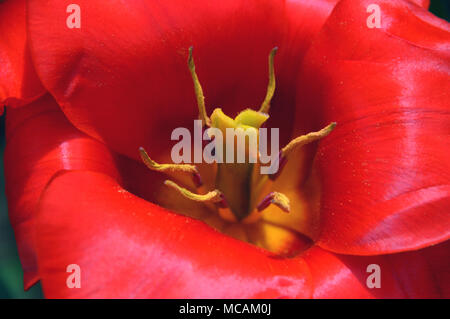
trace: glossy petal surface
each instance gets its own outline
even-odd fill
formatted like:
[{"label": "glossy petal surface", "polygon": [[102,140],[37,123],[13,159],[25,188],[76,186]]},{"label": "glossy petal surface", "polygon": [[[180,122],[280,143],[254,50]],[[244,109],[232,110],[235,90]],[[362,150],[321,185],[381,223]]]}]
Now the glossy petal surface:
[{"label": "glossy petal surface", "polygon": [[0,84],[0,114],[2,114],[4,105],[15,106],[24,104],[44,94],[45,90],[39,80],[34,69],[30,54],[27,40],[26,25],[26,0],[8,0],[0,3]]},{"label": "glossy petal surface", "polygon": [[299,96],[297,109],[314,106],[320,122],[338,121],[337,129],[321,143],[317,153],[317,163],[322,182],[321,235],[318,243],[322,247],[336,252],[365,255],[394,252],[420,248],[449,239],[450,232],[450,174],[449,149],[450,98],[450,29],[448,23],[405,1],[380,1],[382,24],[380,29],[368,29],[366,23],[367,15],[365,9],[371,1],[343,1],[338,4],[305,58],[298,88]]},{"label": "glossy petal surface", "polygon": [[[37,242],[39,263],[44,292],[47,297],[70,297],[207,298],[255,298],[308,297],[310,293],[308,266],[301,258],[279,259],[250,245],[216,232],[204,223],[174,214],[135,196],[122,189],[114,180],[103,174],[83,171],[63,173],[56,177],[47,189],[41,203],[38,218]],[[78,264],[82,270],[83,281],[81,289],[69,289],[66,285],[67,274],[66,267],[70,264]],[[76,191],[82,187],[82,192]]]}]

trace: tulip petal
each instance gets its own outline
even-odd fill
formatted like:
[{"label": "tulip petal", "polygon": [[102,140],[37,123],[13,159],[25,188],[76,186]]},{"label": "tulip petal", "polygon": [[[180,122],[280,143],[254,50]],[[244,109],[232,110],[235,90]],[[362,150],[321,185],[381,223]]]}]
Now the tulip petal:
[{"label": "tulip petal", "polygon": [[[118,186],[117,182],[122,180],[120,173],[125,172],[124,184],[136,187],[136,183],[130,182],[128,169],[138,163],[128,159],[121,159],[106,149],[104,145],[75,129],[64,117],[52,97],[46,96],[22,108],[8,110],[7,123],[7,147],[5,153],[5,167],[10,218],[15,231],[25,275],[25,288],[41,279],[46,297],[73,297],[78,293],[83,296],[131,297],[180,296],[211,296],[217,295],[265,297],[285,296],[294,297],[309,297],[311,293],[309,285],[309,271],[301,258],[280,260],[254,246],[236,240],[215,231],[210,227],[199,221],[172,213],[127,192]],[[66,265],[81,262],[78,257],[87,254],[94,258],[106,258],[104,262],[121,259],[116,240],[121,241],[124,255],[133,251],[129,248],[139,244],[147,250],[163,242],[170,247],[159,247],[159,253],[151,257],[160,259],[162,264],[142,259],[135,269],[97,268],[102,262],[93,258],[92,272],[82,268],[84,274],[106,271],[111,277],[98,277],[114,282],[109,289],[97,290],[103,283],[94,281],[83,291],[68,289],[64,279],[61,286],[54,286],[54,278],[67,278]],[[179,281],[192,275],[191,286],[179,291],[176,285],[172,287],[167,277],[161,279],[161,285],[165,280],[170,287],[165,291],[144,291],[135,276],[150,271],[148,265],[153,263],[152,274],[167,271],[163,264],[173,262],[172,257],[162,260],[165,251],[184,257],[184,266],[197,263],[201,267],[208,267],[224,276],[220,278],[205,278],[202,289],[198,290],[197,272],[202,272],[204,268],[184,271]],[[88,175],[89,182],[83,177],[81,181],[72,180],[63,186],[55,183],[67,175],[60,173],[70,170]],[[194,252],[182,254],[188,242],[192,244],[191,250],[196,251],[205,241],[209,242],[209,250],[201,252],[196,261]],[[117,224],[107,224],[103,214],[117,213]],[[104,254],[91,253],[93,248],[105,244]],[[99,197],[91,198],[96,194],[91,190],[106,190],[111,197],[105,198],[105,192],[100,192]],[[244,263],[236,254],[249,255]],[[84,237],[86,232],[97,232],[96,236]],[[111,234],[116,230],[119,237],[109,236],[101,231]],[[224,286],[220,289],[212,288],[213,283]],[[132,252],[143,258],[142,252],[138,250]],[[242,282],[246,283],[243,290],[237,290]],[[60,197],[61,190],[70,198]],[[267,263],[261,270],[256,270],[262,263]],[[102,209],[100,205],[107,205],[111,210]],[[42,199],[41,194],[46,189],[47,196]],[[77,248],[71,241],[83,244]],[[122,272],[130,274],[125,281]],[[62,266],[61,271],[53,271],[58,266]],[[216,246],[217,236],[222,245]],[[178,230],[176,240],[170,241]],[[140,224],[142,216],[147,224]],[[101,219],[90,220],[94,215]],[[53,190],[57,191],[56,197],[52,196]],[[82,235],[82,241],[74,237]],[[150,287],[156,281],[151,278]],[[89,185],[84,186],[82,181],[87,181]],[[141,216],[135,219],[138,210]],[[66,231],[73,226],[75,231]],[[218,264],[225,269],[216,269]],[[217,255],[217,259],[206,258]],[[116,277],[124,279],[115,282]],[[84,195],[92,199],[88,202]],[[69,214],[65,209],[73,209]],[[80,228],[80,220],[85,230]],[[192,224],[192,229],[185,228]],[[130,256],[127,260],[136,259]]]},{"label": "tulip petal", "polygon": [[53,175],[63,169],[90,169],[106,173],[118,178],[118,174],[111,154],[104,145],[74,128],[65,118],[58,106],[50,96],[47,95],[24,107],[7,109],[6,128],[5,170],[6,190],[8,201],[8,209],[11,223],[14,229],[24,273],[24,284],[27,289],[39,279],[35,255],[34,238],[35,231],[34,220],[39,199],[43,189]]},{"label": "tulip petal", "polygon": [[0,115],[2,114],[4,105],[16,106],[27,103],[44,94],[45,90],[37,76],[32,63],[27,41],[26,24],[26,0],[9,0],[0,2],[0,107]]},{"label": "tulip petal", "polygon": [[[118,298],[255,298],[308,297],[311,292],[309,284],[309,270],[301,258],[279,259],[250,245],[219,233],[202,222],[174,214],[139,198],[124,190],[110,177],[104,174],[87,171],[74,171],[59,174],[48,186],[42,198],[37,221],[37,240],[39,267],[45,296],[50,298],[73,297]],[[80,289],[70,289],[66,284],[69,274],[66,270],[70,264],[76,264],[81,268]]]},{"label": "tulip petal", "polygon": [[[304,257],[311,270],[314,288],[313,298],[411,298],[415,299],[424,298],[450,298],[450,275],[447,270],[450,266],[448,255],[450,247],[450,240],[438,245],[415,251],[389,255],[371,256],[359,256],[339,255],[328,252],[316,246],[308,251]],[[379,288],[373,286],[375,274],[379,274]],[[374,270],[379,265],[379,273]]]},{"label": "tulip petal", "polygon": [[299,86],[298,109],[314,105],[318,113],[323,114],[317,119],[325,124],[335,120],[338,124],[336,130],[320,143],[316,159],[322,182],[321,227],[319,246],[340,253],[364,255],[389,253],[420,248],[447,240],[450,236],[450,161],[449,134],[450,112],[450,25],[419,7],[404,1],[378,1],[381,11],[381,28],[368,28],[366,22],[370,14],[365,11],[372,1],[343,1],[338,4],[305,58]]},{"label": "tulip petal", "polygon": [[[46,297],[309,297],[312,293],[310,268],[314,275],[315,296],[412,297],[449,296],[447,286],[432,285],[433,280],[448,282],[448,244],[390,256],[368,257],[336,255],[315,247],[303,258],[283,259],[216,232],[202,222],[174,214],[129,193],[121,187],[121,178],[116,166],[122,163],[106,146],[72,127],[51,97],[47,96],[36,102],[8,114],[8,147],[5,160],[11,215],[29,284],[41,277]],[[338,130],[320,145],[317,160],[323,186],[320,246],[336,252],[365,255],[416,249],[448,239],[449,175],[447,138],[448,132],[448,26],[416,6],[399,1],[379,1],[384,16],[382,29],[368,31],[365,26],[367,1],[355,6],[355,2],[343,0],[338,6],[305,60],[298,110],[315,105],[308,120],[339,121]],[[29,19],[33,55],[44,83],[59,102],[71,122],[120,153],[137,158],[137,147],[142,145],[158,153],[165,148],[172,129],[195,117],[195,103],[187,73],[182,72],[185,62],[184,50],[193,42],[205,67],[199,71],[211,93],[211,100],[236,110],[246,103],[257,105],[265,89],[264,53],[276,42],[289,43],[279,26],[285,12],[269,1],[254,6],[237,1],[221,4],[217,13],[207,2],[194,2],[192,8],[156,2],[139,2],[129,11],[118,10],[118,0],[105,7],[94,1],[81,1],[84,25],[80,31],[65,26],[64,5],[60,1],[45,7],[31,0]],[[368,261],[379,264],[388,272],[387,286],[378,292],[367,292],[361,272]],[[71,264],[81,265],[82,289],[67,288],[67,266]],[[280,59],[281,79],[287,83],[295,78],[296,70],[288,72],[288,59]],[[300,57],[309,44],[306,40],[301,50],[295,45],[285,54]],[[206,37],[203,30],[217,29],[216,44]],[[316,12],[329,12],[332,1]],[[228,21],[231,15],[237,25],[214,23]],[[169,110],[175,101],[177,108],[176,116]],[[290,1],[287,6],[301,6],[300,2]],[[327,15],[313,14],[311,20]],[[322,23],[315,22],[313,29],[317,30]],[[405,276],[397,274],[399,269],[405,270]],[[266,16],[269,11],[273,14],[268,22]],[[423,291],[413,284],[416,279]]]},{"label": "tulip petal", "polygon": [[191,128],[197,112],[193,86],[187,66],[188,48],[193,45],[197,71],[205,93],[208,113],[217,105],[233,116],[246,107],[260,108],[267,85],[267,56],[274,45],[280,47],[275,63],[279,89],[274,98],[272,109],[276,109],[274,121],[283,120],[284,138],[289,138],[292,119],[283,115],[293,111],[294,86],[299,64],[304,53],[334,5],[335,0],[311,1],[294,1],[266,0],[256,1],[238,0],[215,2],[204,0],[187,1],[182,0],[162,1],[134,1],[130,5],[121,1],[77,0],[80,9],[81,25],[80,29],[67,27],[66,20],[70,15],[66,11],[67,3],[56,0],[48,1],[44,7],[40,1],[30,0],[28,4],[29,14],[28,20],[32,54],[40,76],[48,89],[61,106],[68,119],[78,128],[88,134],[103,141],[117,152],[138,160],[136,149],[141,146],[155,154],[166,149],[172,130],[180,126]]},{"label": "tulip petal", "polygon": [[427,10],[430,5],[430,0],[411,0],[411,2],[413,2],[420,6],[421,6]]}]

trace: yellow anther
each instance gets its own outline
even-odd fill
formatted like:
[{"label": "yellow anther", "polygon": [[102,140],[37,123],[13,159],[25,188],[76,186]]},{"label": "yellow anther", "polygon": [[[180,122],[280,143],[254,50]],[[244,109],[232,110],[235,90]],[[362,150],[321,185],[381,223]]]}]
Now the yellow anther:
[{"label": "yellow anther", "polygon": [[268,58],[269,70],[269,79],[266,96],[260,108],[259,112],[266,113],[268,113],[270,108],[270,103],[275,91],[275,87],[276,85],[275,81],[274,64],[274,57],[278,49],[277,47],[274,47],[271,51]]},{"label": "yellow anther", "polygon": [[290,202],[288,197],[282,193],[276,192],[272,192],[264,198],[257,206],[257,210],[260,211],[264,210],[266,208],[271,204],[273,204],[277,206],[285,212],[290,212]]},{"label": "yellow anther", "polygon": [[222,193],[218,190],[214,190],[202,195],[193,193],[185,188],[184,188],[169,180],[165,180],[164,184],[176,190],[182,195],[187,198],[194,201],[205,203],[216,203],[221,204],[224,200]]},{"label": "yellow anther", "polygon": [[164,172],[177,172],[188,173],[192,174],[194,183],[198,187],[202,185],[202,181],[199,173],[195,165],[185,164],[160,164],[151,159],[147,153],[141,146],[139,150],[141,158],[145,165],[150,169],[155,171]]},{"label": "yellow anther", "polygon": [[197,75],[195,69],[195,65],[193,57],[193,49],[192,45],[189,49],[188,66],[193,80],[195,93],[197,101],[199,112],[199,118],[203,121],[203,125],[211,126],[210,125],[210,120],[206,112],[203,91]]},{"label": "yellow anther", "polygon": [[290,142],[281,150],[282,156],[286,157],[290,152],[296,148],[297,148],[312,142],[325,137],[332,132],[336,125],[336,122],[333,122],[327,126],[319,131],[315,132],[312,132],[305,135],[300,136],[294,139]]},{"label": "yellow anther", "polygon": [[160,164],[151,159],[143,148],[141,148],[143,147],[139,148],[140,154],[142,160],[149,169],[157,171],[165,172],[170,171],[175,172],[179,172],[194,173],[198,174],[198,170],[197,170],[196,166],[188,164]]}]

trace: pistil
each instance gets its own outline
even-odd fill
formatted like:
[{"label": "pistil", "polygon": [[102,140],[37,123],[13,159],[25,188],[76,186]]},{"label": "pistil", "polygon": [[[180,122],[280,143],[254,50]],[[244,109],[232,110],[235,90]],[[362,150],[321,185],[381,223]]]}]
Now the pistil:
[{"label": "pistil", "polygon": [[[268,57],[269,79],[266,95],[258,111],[247,109],[239,113],[234,119],[228,116],[219,108],[215,109],[210,117],[207,115],[203,90],[195,70],[193,55],[193,47],[189,48],[188,67],[192,77],[199,113],[199,117],[205,127],[220,130],[226,137],[221,149],[216,148],[216,152],[221,151],[223,155],[231,157],[235,161],[217,162],[217,173],[215,181],[215,189],[202,194],[198,194],[199,188],[202,184],[199,172],[195,165],[185,164],[158,164],[150,158],[143,148],[140,148],[140,154],[143,161],[149,169],[162,172],[177,172],[191,174],[197,188],[196,193],[181,186],[170,180],[166,180],[164,184],[172,188],[186,198],[193,201],[204,203],[215,203],[218,215],[229,222],[252,223],[258,220],[262,212],[272,203],[285,212],[290,212],[290,205],[289,198],[280,192],[272,191],[265,195],[265,191],[270,191],[271,182],[278,177],[292,150],[327,136],[335,127],[337,123],[332,123],[319,131],[306,134],[292,140],[279,152],[278,163],[278,171],[268,175],[260,173],[261,162],[259,162],[260,154],[257,148],[255,153],[249,145],[252,134],[258,136],[258,131],[269,117],[270,103],[275,91],[275,84],[274,57],[277,51],[276,47],[272,49]],[[236,135],[230,136],[226,133],[227,129],[232,129],[245,135],[244,140],[244,145],[235,145]],[[238,152],[245,155],[245,162],[236,161],[235,157]],[[235,148],[230,152],[230,144]]]}]

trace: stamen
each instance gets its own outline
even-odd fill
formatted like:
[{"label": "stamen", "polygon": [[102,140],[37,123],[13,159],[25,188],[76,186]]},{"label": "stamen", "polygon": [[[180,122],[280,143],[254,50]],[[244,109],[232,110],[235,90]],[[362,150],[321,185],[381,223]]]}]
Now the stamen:
[{"label": "stamen", "polygon": [[164,184],[176,190],[182,195],[186,198],[187,198],[194,201],[205,203],[214,203],[218,205],[220,207],[224,207],[225,201],[223,194],[218,190],[214,190],[202,195],[193,193],[185,188],[184,188],[169,180],[165,180]]},{"label": "stamen", "polygon": [[280,176],[282,171],[284,167],[287,162],[287,157],[290,152],[295,149],[309,143],[322,138],[328,135],[336,126],[336,122],[333,122],[323,129],[317,132],[312,132],[305,135],[300,136],[296,138],[290,142],[279,152],[278,161],[278,171],[274,174],[268,176],[270,180],[274,181]]},{"label": "stamen", "polygon": [[277,206],[285,212],[288,213],[290,212],[290,205],[289,198],[285,195],[281,193],[277,192],[272,192],[264,198],[257,206],[257,211],[261,211],[265,209],[271,204],[273,204]]},{"label": "stamen", "polygon": [[260,108],[259,112],[266,113],[268,113],[270,108],[270,103],[275,91],[275,87],[276,83],[275,83],[274,62],[274,57],[278,49],[278,47],[274,47],[271,51],[268,58],[269,68],[269,79],[266,96]]},{"label": "stamen", "polygon": [[287,157],[290,152],[296,148],[297,148],[322,138],[325,137],[332,132],[336,125],[336,122],[333,122],[321,130],[316,132],[312,132],[305,135],[300,136],[294,139],[285,146],[281,151],[282,156]]},{"label": "stamen", "polygon": [[[202,137],[206,128],[216,129],[207,132],[210,139],[202,138],[202,149],[210,145],[211,140],[215,139],[215,151],[222,159],[209,166],[200,166],[208,185],[215,184],[207,189],[201,187],[202,181],[197,166],[189,164],[160,164],[151,159],[143,147],[139,148],[141,159],[150,170],[171,173],[189,173],[198,189],[190,183],[178,185],[174,180],[165,180],[164,184],[171,188],[158,189],[154,197],[157,203],[192,218],[200,219],[226,234],[256,245],[282,256],[303,250],[306,245],[300,237],[303,233],[313,238],[317,218],[316,210],[310,209],[308,204],[310,200],[315,202],[320,194],[316,191],[318,187],[316,180],[307,185],[308,193],[290,192],[290,184],[272,182],[280,175],[282,169],[296,171],[296,164],[285,166],[292,151],[304,145],[327,136],[337,124],[333,122],[321,130],[297,137],[279,151],[279,145],[271,140],[271,151],[278,151],[276,163],[270,163],[270,167],[278,167],[276,174],[266,174],[260,169],[265,164],[263,153],[259,148],[262,135],[242,134],[237,133],[254,133],[264,126],[269,117],[270,104],[275,92],[276,84],[274,61],[278,48],[274,47],[268,55],[268,82],[266,94],[259,110],[245,109],[233,118],[226,115],[220,108],[216,108],[209,117],[206,110],[204,93],[196,71],[193,55],[193,47],[190,47],[187,63],[193,81],[198,110],[198,117],[202,122]],[[291,202],[285,194],[274,191],[279,186],[286,190],[293,201],[291,210]],[[228,129],[235,130],[233,135],[226,134]],[[237,155],[245,153],[245,161],[238,160],[243,157]],[[272,204],[276,206],[288,215],[279,212]],[[182,196],[166,196],[178,193]]]},{"label": "stamen", "polygon": [[193,48],[192,45],[189,49],[188,66],[193,80],[195,93],[197,100],[198,107],[199,111],[199,118],[203,121],[203,125],[210,126],[211,122],[206,112],[203,91],[195,70],[195,66],[193,56]]},{"label": "stamen", "polygon": [[145,165],[151,170],[162,172],[179,172],[188,173],[192,174],[192,177],[195,185],[198,187],[202,186],[203,184],[201,177],[196,167],[196,166],[188,164],[160,164],[151,159],[147,153],[141,146],[139,150],[141,158]]}]

